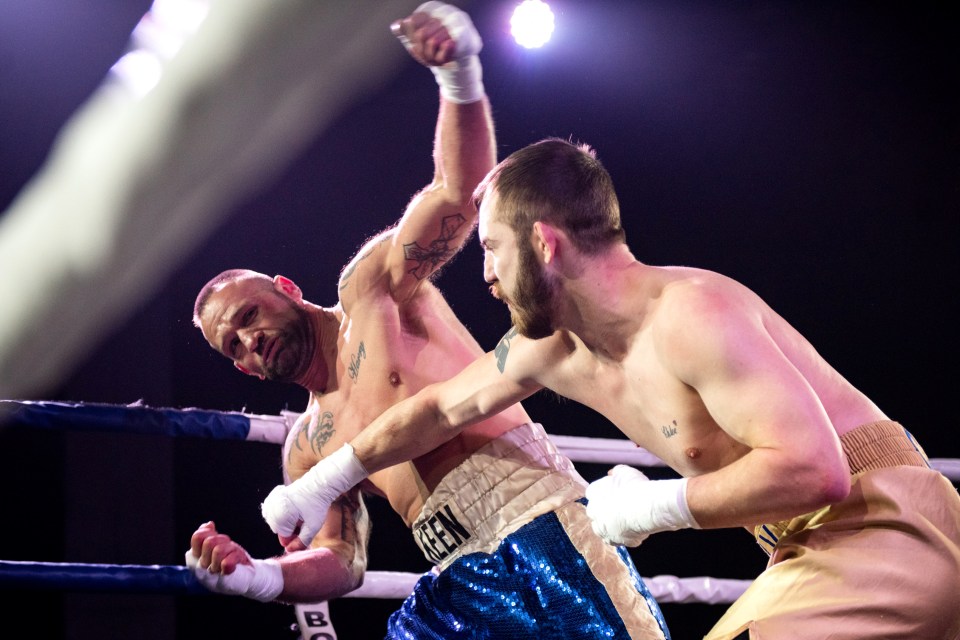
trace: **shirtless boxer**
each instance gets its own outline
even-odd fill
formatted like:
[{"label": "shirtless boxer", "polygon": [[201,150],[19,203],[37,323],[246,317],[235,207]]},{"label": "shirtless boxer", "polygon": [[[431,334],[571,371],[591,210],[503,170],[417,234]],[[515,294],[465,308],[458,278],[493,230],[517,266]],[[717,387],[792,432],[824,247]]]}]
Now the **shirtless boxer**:
[{"label": "shirtless boxer", "polygon": [[[514,326],[495,349],[447,381],[424,388],[377,419],[344,448],[344,467],[372,471],[414,456],[544,387],[597,410],[683,477],[652,482],[632,467],[619,466],[587,488],[588,512],[595,530],[611,543],[638,545],[651,533],[682,528],[747,527],[770,556],[768,567],[707,635],[709,639],[860,638],[960,638],[960,498],[951,483],[933,468],[912,436],[828,364],[800,334],[750,290],[723,275],[695,268],[650,266],[637,260],[628,248],[611,179],[591,149],[557,138],[524,147],[501,162],[478,187],[480,241],[485,251],[484,273],[494,295],[509,305]],[[327,491],[343,491],[360,477],[321,462],[294,485],[273,489],[262,510],[273,530],[287,535],[301,518],[313,529],[324,516]]]},{"label": "shirtless boxer", "polygon": [[[341,464],[343,447],[381,412],[429,384],[453,376],[483,352],[428,279],[458,251],[473,230],[477,213],[471,192],[495,162],[494,133],[479,62],[480,39],[466,14],[440,2],[428,2],[394,28],[413,56],[437,73],[441,97],[433,182],[414,197],[398,224],[369,241],[341,274],[338,305],[324,308],[306,301],[293,281],[244,270],[227,271],[209,282],[198,295],[193,318],[212,347],[234,361],[238,370],[265,379],[296,383],[310,392],[308,407],[289,434],[283,450],[284,474],[295,481],[320,460]],[[660,613],[623,547],[611,547],[592,531],[583,503],[586,483],[519,404],[510,403],[414,460],[379,470],[359,483],[361,492],[384,497],[411,528],[420,548],[435,568],[420,579],[411,597],[389,618],[387,638],[454,638],[469,630],[472,638],[669,638]],[[331,498],[323,526],[309,532],[309,550],[295,538],[282,537],[287,553],[271,560],[252,559],[242,547],[207,522],[195,532],[186,558],[200,580],[211,589],[266,601],[311,602],[339,597],[360,585],[365,570],[368,521],[360,492],[350,488]]]}]

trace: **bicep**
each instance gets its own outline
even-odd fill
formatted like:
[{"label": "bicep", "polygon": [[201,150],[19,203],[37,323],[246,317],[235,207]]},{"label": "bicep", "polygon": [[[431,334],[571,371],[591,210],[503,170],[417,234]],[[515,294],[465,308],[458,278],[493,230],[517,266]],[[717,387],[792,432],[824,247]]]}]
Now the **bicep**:
[{"label": "bicep", "polygon": [[397,226],[390,250],[386,257],[386,267],[394,297],[399,301],[409,297],[422,281],[429,279],[451,259],[462,247],[473,231],[476,219],[476,209],[472,203],[466,204],[449,200],[445,191],[434,184],[426,188],[414,197]]},{"label": "bicep", "polygon": [[500,412],[535,393],[541,387],[535,383],[519,381],[503,373],[496,367],[496,355],[491,352],[482,356],[469,365],[458,374],[444,382],[432,385],[431,390],[438,413],[444,423],[453,428],[461,428],[488,418]]},{"label": "bicep", "polygon": [[785,355],[764,327],[760,319],[743,315],[735,309],[701,321],[699,326],[686,327],[683,346],[678,357],[673,359],[674,371],[680,380],[694,389],[713,420],[733,438],[753,448],[781,448],[798,445],[797,433],[829,432],[815,427],[829,427],[825,412],[814,391],[801,373]]},{"label": "bicep", "polygon": [[494,350],[481,356],[452,378],[433,386],[438,411],[448,423],[457,427],[487,418],[532,395],[543,388],[531,365],[542,362],[532,350],[517,347],[514,333],[512,329],[500,342]]}]

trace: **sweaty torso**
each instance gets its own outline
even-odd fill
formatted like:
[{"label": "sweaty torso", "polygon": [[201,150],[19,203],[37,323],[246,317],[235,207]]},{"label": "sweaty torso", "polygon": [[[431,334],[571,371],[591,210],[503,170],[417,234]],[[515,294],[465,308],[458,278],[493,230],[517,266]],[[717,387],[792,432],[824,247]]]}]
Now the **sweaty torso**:
[{"label": "sweaty torso", "polygon": [[[452,377],[481,354],[481,348],[454,315],[446,302],[433,285],[424,282],[411,301],[399,305],[389,295],[367,296],[351,305],[349,315],[343,314],[339,332],[337,368],[325,393],[312,394],[308,409],[288,436],[284,456],[285,470],[294,480],[319,460],[352,439],[383,411],[429,384]],[[452,440],[412,462],[400,464],[371,475],[363,485],[364,490],[384,496],[409,525],[416,518],[425,499],[445,474],[490,439],[529,419],[519,404],[490,419],[468,428]]]},{"label": "sweaty torso", "polygon": [[733,296],[759,318],[758,326],[769,335],[789,361],[802,375],[824,408],[834,430],[840,435],[861,424],[886,418],[881,411],[865,396],[834,370],[796,330],[745,287],[718,274],[689,268],[662,268],[657,270],[659,279],[646,318],[629,343],[629,348],[620,359],[601,358],[575,340],[569,355],[549,378],[548,385],[562,395],[590,406],[607,417],[637,444],[647,449],[684,476],[695,476],[722,468],[746,454],[750,447],[730,436],[713,418],[698,393],[663,366],[663,350],[654,341],[652,326],[657,322],[671,322],[663,302],[672,287],[690,285],[722,288],[724,295]]}]

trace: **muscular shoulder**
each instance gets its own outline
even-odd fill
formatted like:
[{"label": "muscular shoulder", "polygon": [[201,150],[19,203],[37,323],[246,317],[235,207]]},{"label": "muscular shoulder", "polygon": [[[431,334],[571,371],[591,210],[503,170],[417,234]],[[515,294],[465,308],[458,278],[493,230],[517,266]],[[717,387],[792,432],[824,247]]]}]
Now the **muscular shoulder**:
[{"label": "muscular shoulder", "polygon": [[387,254],[391,247],[395,233],[394,229],[387,229],[367,241],[341,272],[338,284],[338,291],[341,305],[348,313],[354,305],[368,297],[382,295],[388,291]]},{"label": "muscular shoulder", "polygon": [[651,314],[650,330],[656,355],[670,368],[681,374],[685,371],[700,371],[711,362],[720,362],[736,351],[738,337],[760,328],[764,305],[754,293],[731,278],[705,270],[683,269],[678,272],[676,277],[666,283],[656,307]]},{"label": "muscular shoulder", "polygon": [[559,331],[545,338],[534,340],[521,335],[513,326],[500,340],[494,350],[497,366],[501,373],[508,373],[513,379],[524,380],[541,381],[552,368],[560,365],[575,353],[578,341],[570,334],[564,331]]},{"label": "muscular shoulder", "polygon": [[709,324],[731,313],[745,312],[755,305],[756,296],[741,284],[730,278],[714,272],[697,269],[684,268],[669,271],[651,314],[652,326],[662,330],[704,323]]},{"label": "muscular shoulder", "polygon": [[313,395],[306,411],[299,416],[288,433],[285,443],[283,457],[284,478],[291,481],[300,477],[331,449],[332,444],[328,444],[334,434],[332,413],[324,410]]}]

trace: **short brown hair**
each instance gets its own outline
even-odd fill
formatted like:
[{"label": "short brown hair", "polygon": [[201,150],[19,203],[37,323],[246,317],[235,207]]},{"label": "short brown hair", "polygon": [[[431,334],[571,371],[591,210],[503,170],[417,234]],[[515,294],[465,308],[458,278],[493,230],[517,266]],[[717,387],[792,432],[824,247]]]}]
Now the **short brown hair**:
[{"label": "short brown hair", "polygon": [[552,137],[532,144],[511,154],[493,169],[475,191],[477,206],[488,189],[496,190],[499,205],[498,220],[510,226],[519,237],[526,237],[531,232],[534,222],[541,220],[562,229],[569,236],[577,250],[590,254],[600,252],[612,244],[625,242],[625,233],[621,225],[619,202],[610,176],[590,146]]}]

